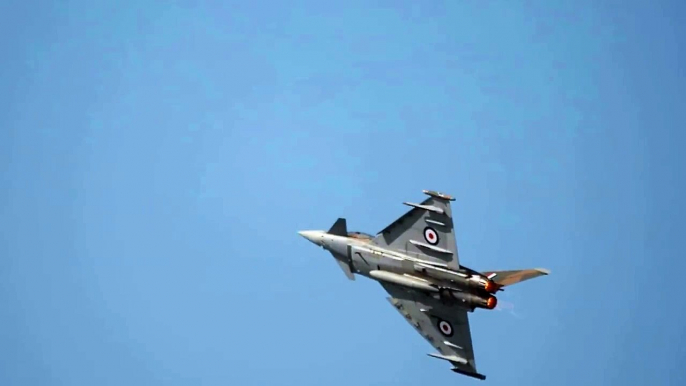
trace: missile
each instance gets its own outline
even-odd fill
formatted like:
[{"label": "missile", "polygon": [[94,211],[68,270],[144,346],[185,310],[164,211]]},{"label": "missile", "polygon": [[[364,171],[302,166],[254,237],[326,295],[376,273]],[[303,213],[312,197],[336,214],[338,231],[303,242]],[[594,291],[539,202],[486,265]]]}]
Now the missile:
[{"label": "missile", "polygon": [[387,271],[373,270],[368,273],[374,279],[391,283],[406,287],[425,291],[430,292],[438,292],[438,289],[430,285],[421,279],[389,272]]},{"label": "missile", "polygon": [[490,293],[495,293],[499,289],[498,285],[489,279],[477,276],[476,275],[468,276],[467,275],[423,265],[415,265],[415,270],[431,277],[441,280],[451,281],[457,284],[458,286],[483,290]]}]

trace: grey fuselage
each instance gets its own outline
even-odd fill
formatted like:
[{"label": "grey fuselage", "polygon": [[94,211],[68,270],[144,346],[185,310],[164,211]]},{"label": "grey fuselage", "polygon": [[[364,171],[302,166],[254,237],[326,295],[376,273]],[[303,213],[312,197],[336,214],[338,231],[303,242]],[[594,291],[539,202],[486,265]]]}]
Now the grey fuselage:
[{"label": "grey fuselage", "polygon": [[334,235],[323,231],[305,231],[300,233],[310,241],[329,251],[337,260],[350,265],[352,272],[373,279],[370,275],[370,271],[380,270],[402,274],[411,272],[405,268],[404,270],[402,262],[409,257],[393,251],[386,250],[373,244],[370,239]]},{"label": "grey fuselage", "polygon": [[336,235],[321,231],[302,231],[301,235],[313,243],[329,251],[340,263],[343,268],[347,265],[351,272],[381,282],[386,282],[429,293],[436,299],[453,300],[456,305],[461,306],[473,311],[475,307],[492,309],[497,300],[483,288],[488,288],[489,279],[473,272],[459,272],[395,251],[383,248],[373,243],[371,239],[364,237],[353,237]]}]

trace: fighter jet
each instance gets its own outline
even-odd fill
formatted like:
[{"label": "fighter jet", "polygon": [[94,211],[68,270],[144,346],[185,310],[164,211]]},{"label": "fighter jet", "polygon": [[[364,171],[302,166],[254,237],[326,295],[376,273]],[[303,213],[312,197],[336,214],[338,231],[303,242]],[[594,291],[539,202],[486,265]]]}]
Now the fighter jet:
[{"label": "fighter jet", "polygon": [[455,198],[439,192],[423,190],[429,197],[420,203],[404,202],[413,208],[389,225],[375,236],[360,232],[348,232],[346,220],[340,217],[328,231],[313,230],[297,232],[311,242],[329,251],[349,280],[355,280],[355,275],[360,275],[379,282],[389,294],[388,301],[438,352],[427,355],[450,362],[453,372],[485,381],[485,375],[478,373],[474,356],[468,313],[478,309],[492,310],[496,307],[497,299],[494,295],[507,286],[550,273],[547,269],[532,269],[478,272],[460,264],[450,203]]}]

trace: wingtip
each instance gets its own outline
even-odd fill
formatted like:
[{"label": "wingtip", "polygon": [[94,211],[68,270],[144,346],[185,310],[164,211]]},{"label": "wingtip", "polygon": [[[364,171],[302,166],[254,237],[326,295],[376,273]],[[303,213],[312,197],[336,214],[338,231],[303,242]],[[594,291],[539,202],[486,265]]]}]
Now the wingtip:
[{"label": "wingtip", "polygon": [[432,190],[422,190],[423,193],[433,197],[442,199],[450,201],[455,201],[455,198],[447,194]]},{"label": "wingtip", "polygon": [[542,274],[544,275],[548,275],[552,272],[550,270],[543,268],[537,268],[536,270]]},{"label": "wingtip", "polygon": [[486,376],[482,374],[474,372],[465,371],[460,369],[456,367],[455,367],[451,369],[451,370],[456,373],[474,378],[484,381],[486,380]]}]

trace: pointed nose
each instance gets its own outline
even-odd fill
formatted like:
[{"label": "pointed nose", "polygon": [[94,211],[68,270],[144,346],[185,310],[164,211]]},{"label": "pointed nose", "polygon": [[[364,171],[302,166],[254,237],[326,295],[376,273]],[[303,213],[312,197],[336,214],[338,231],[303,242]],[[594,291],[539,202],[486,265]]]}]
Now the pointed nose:
[{"label": "pointed nose", "polygon": [[322,245],[322,240],[324,232],[322,231],[312,230],[308,230],[310,231],[299,231],[298,234],[299,234],[306,239],[311,242],[317,245]]}]

